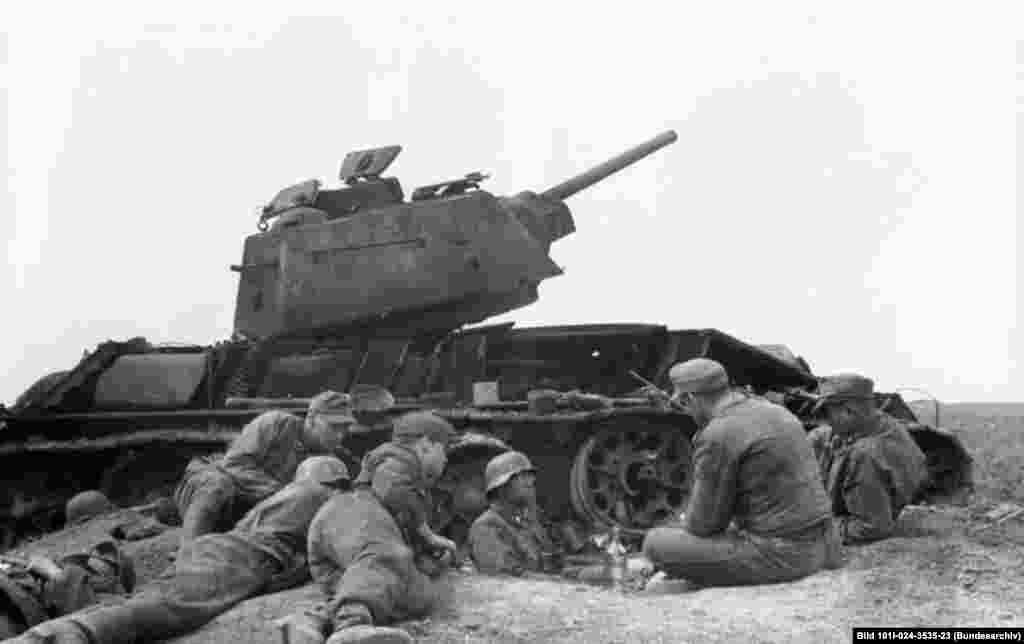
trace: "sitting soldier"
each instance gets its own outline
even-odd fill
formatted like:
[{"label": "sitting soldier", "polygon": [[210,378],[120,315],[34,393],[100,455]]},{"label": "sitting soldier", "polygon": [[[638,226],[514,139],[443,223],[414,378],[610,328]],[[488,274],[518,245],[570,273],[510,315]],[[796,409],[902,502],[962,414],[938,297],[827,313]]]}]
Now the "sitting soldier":
[{"label": "sitting soldier", "polygon": [[446,447],[455,432],[447,421],[429,412],[412,412],[395,420],[392,439],[366,455],[353,492],[333,499],[320,510],[310,526],[308,547],[310,572],[323,591],[326,601],[309,611],[302,611],[279,621],[288,643],[322,643],[328,632],[334,631],[327,644],[406,644],[413,641],[406,631],[382,625],[427,614],[433,609],[440,587],[435,583],[455,551],[455,543],[434,533],[428,526],[428,490],[436,484],[446,466]]},{"label": "sitting soldier", "polygon": [[553,572],[555,567],[549,556],[554,552],[553,542],[539,521],[535,485],[535,469],[525,454],[513,451],[501,454],[490,460],[485,469],[485,485],[490,507],[474,521],[469,534],[469,543],[473,561],[479,571],[488,574],[505,574],[519,576],[526,572]]},{"label": "sitting soldier", "polygon": [[843,374],[825,380],[819,388],[820,398],[815,409],[824,409],[829,424],[812,430],[809,437],[816,453],[842,540],[846,544],[861,543],[885,538],[891,535],[901,510],[914,500],[914,496],[928,478],[926,458],[902,423],[874,407],[873,380],[854,374]]},{"label": "sitting soldier", "polygon": [[255,505],[278,491],[293,479],[299,463],[307,456],[337,453],[355,420],[351,413],[349,395],[327,390],[311,399],[305,420],[280,410],[265,412],[246,425],[222,458],[196,457],[188,464],[183,479],[174,493],[182,521],[181,546],[186,546],[194,539],[205,534],[230,529],[234,522]]},{"label": "sitting soldier", "polygon": [[652,590],[678,588],[664,580],[684,580],[686,587],[752,585],[793,581],[838,564],[838,542],[828,501],[806,433],[800,421],[786,409],[733,387],[724,366],[712,359],[696,358],[673,366],[669,373],[675,397],[699,428],[693,439],[693,485],[682,526],[655,527],[646,534],[642,551],[660,572],[647,587]]},{"label": "sitting soldier", "polygon": [[132,560],[124,556],[113,542],[104,541],[86,553],[68,555],[56,563],[48,557],[35,554],[26,562],[0,558],[0,639],[12,638],[37,625],[94,604],[112,595],[126,595],[134,590],[135,576]]},{"label": "sitting soldier", "polygon": [[244,600],[259,594],[272,593],[305,583],[310,578],[305,555],[306,535],[312,517],[329,498],[349,485],[349,474],[343,462],[331,455],[307,458],[297,469],[294,481],[252,509],[230,533],[203,535],[160,577],[138,594],[125,601],[85,609],[39,625],[16,640],[25,644],[47,638],[54,644],[129,644],[162,640],[195,630]]}]

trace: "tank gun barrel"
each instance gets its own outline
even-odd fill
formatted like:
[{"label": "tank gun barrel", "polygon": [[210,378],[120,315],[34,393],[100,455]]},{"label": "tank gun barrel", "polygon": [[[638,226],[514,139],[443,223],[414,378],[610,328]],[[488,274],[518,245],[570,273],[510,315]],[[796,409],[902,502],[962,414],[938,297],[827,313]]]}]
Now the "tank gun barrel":
[{"label": "tank gun barrel", "polygon": [[586,171],[550,188],[544,192],[540,196],[548,199],[563,200],[585,189],[662,148],[675,142],[678,138],[675,131],[669,130],[647,141],[633,147]]}]

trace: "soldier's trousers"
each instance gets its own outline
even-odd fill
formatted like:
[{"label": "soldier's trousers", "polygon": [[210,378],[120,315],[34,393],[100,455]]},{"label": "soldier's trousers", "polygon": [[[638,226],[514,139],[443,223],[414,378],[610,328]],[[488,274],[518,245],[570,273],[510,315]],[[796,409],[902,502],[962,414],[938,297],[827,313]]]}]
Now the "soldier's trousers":
[{"label": "soldier's trousers", "polygon": [[232,478],[226,473],[220,470],[209,458],[199,457],[192,460],[187,467],[182,480],[174,491],[174,498],[182,520],[181,543],[183,547],[196,538],[205,534],[217,532],[225,532],[231,529],[243,508],[239,507],[236,487]]},{"label": "soldier's trousers", "polygon": [[171,569],[140,594],[118,604],[95,606],[69,616],[89,632],[95,644],[129,644],[154,641],[177,636],[197,629],[244,600],[261,592],[282,566],[275,558],[235,533],[207,535],[195,541],[186,556],[179,558]]},{"label": "soldier's trousers", "polygon": [[438,598],[440,585],[417,568],[413,551],[393,517],[369,490],[362,489],[351,493],[336,496],[327,503],[312,525],[309,549],[309,567],[314,580],[320,585],[328,600],[323,608],[328,620],[345,615],[345,604],[361,604],[369,609],[377,625],[426,615],[432,610]]},{"label": "soldier's trousers", "polygon": [[778,583],[797,580],[825,568],[834,568],[841,565],[841,546],[833,522],[829,519],[797,534],[781,537],[762,537],[731,528],[723,534],[708,538],[692,535],[681,526],[663,527],[650,530],[644,540],[643,549],[645,555],[655,566],[671,577],[686,579],[703,586],[728,586]]}]

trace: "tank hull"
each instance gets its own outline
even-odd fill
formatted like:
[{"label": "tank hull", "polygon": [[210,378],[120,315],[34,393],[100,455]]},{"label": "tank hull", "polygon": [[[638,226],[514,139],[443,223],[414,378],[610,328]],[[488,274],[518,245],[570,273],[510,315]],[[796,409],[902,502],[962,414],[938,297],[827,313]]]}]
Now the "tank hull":
[{"label": "tank hull", "polygon": [[[632,536],[671,517],[683,508],[689,491],[690,439],[696,428],[687,415],[654,407],[637,392],[630,370],[666,387],[668,368],[677,361],[705,355],[724,363],[738,384],[757,394],[782,395],[795,389],[812,391],[818,382],[805,364],[759,348],[714,329],[672,330],[657,324],[620,324],[523,328],[496,325],[436,336],[352,332],[344,337],[311,337],[272,342],[226,342],[211,346],[159,349],[138,340],[102,344],[74,368],[33,387],[6,416],[0,455],[6,498],[0,498],[0,520],[7,540],[59,526],[64,502],[79,490],[99,488],[120,505],[140,504],[170,493],[191,456],[221,452],[249,421],[270,408],[284,408],[302,417],[309,397],[324,389],[349,390],[360,383],[388,387],[399,403],[384,416],[362,417],[350,442],[349,468],[357,472],[361,455],[389,438],[390,416],[427,407],[447,418],[465,437],[451,450],[449,469],[437,495],[437,527],[459,538],[480,508],[484,463],[508,447],[525,452],[538,467],[545,515],[581,535],[619,524]],[[937,492],[948,492],[969,483],[969,460],[953,437],[919,424],[912,432],[932,458]],[[135,389],[118,383],[143,365],[151,386]],[[555,396],[543,408],[531,395],[539,390],[584,392],[584,396]],[[896,397],[889,399],[889,411],[913,421],[912,412]],[[790,406],[810,428],[814,423],[796,397]],[[159,380],[160,363],[166,364],[166,381]]]}]

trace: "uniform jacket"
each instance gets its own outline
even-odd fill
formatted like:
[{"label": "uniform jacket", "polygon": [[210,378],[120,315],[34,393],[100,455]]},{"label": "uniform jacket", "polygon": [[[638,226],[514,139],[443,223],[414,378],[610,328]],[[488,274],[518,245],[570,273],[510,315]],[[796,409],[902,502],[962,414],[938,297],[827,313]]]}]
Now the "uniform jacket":
[{"label": "uniform jacket", "polygon": [[848,437],[834,436],[831,427],[818,427],[810,433],[810,440],[817,454],[821,473],[831,499],[833,511],[837,518],[840,532],[845,543],[867,542],[888,537],[892,534],[899,514],[904,507],[913,501],[915,494],[928,479],[927,459],[902,423],[883,412],[876,412],[863,427]]},{"label": "uniform jacket", "polygon": [[335,492],[318,484],[307,482],[292,482],[250,510],[238,523],[232,533],[241,536],[248,542],[266,552],[281,564],[281,572],[271,585],[275,587],[288,587],[296,585],[308,579],[308,572],[306,551],[309,526],[318,511]]},{"label": "uniform jacket", "polygon": [[763,537],[785,537],[821,522],[831,515],[828,498],[823,486],[813,451],[801,422],[785,408],[762,399],[737,393],[734,398],[727,399],[716,409],[711,422],[694,436],[694,480],[685,520],[688,531],[697,536],[707,537],[721,533],[734,521],[738,529]]},{"label": "uniform jacket", "polygon": [[527,571],[542,572],[543,562],[542,553],[553,551],[553,543],[533,511],[516,509],[502,504],[492,503],[490,507],[475,520],[470,529],[469,543],[473,560],[478,570],[482,573],[520,575]]},{"label": "uniform jacket", "polygon": [[376,497],[391,514],[411,543],[415,542],[418,528],[428,521],[430,507],[429,488],[419,456],[409,447],[390,442],[379,446],[364,456],[354,487],[371,489]]},{"label": "uniform jacket", "polygon": [[231,476],[241,497],[251,503],[256,503],[275,493],[293,479],[298,466],[307,455],[302,443],[303,421],[296,416],[282,411],[273,410],[263,413],[245,426],[240,434],[233,442],[220,462],[219,467]]}]

